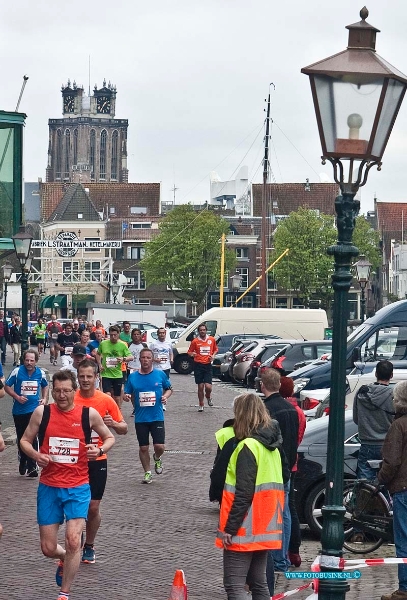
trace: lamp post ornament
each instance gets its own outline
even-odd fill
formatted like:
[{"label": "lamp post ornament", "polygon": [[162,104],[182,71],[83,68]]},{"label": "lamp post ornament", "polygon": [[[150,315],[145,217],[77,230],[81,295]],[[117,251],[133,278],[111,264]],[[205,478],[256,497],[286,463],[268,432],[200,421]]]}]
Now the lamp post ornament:
[{"label": "lamp post ornament", "polygon": [[[332,360],[331,365],[331,397],[327,453],[330,458],[327,465],[325,499],[325,504],[322,509],[323,519],[321,562],[321,570],[341,570],[341,560],[344,537],[343,521],[345,512],[343,504],[344,433],[344,416],[346,385],[348,293],[352,282],[351,262],[359,253],[352,240],[356,217],[359,213],[360,203],[355,197],[360,187],[365,185],[370,170],[374,165],[380,170],[382,157],[406,90],[407,77],[394,68],[377,54],[375,49],[377,29],[366,22],[369,13],[365,6],[360,12],[361,21],[348,26],[349,38],[347,49],[302,69],[310,78],[311,88],[323,155],[323,164],[328,160],[333,165],[335,182],[340,186],[341,194],[334,200],[337,219],[338,239],[336,244],[328,249],[328,253],[334,257],[335,269],[332,278],[334,293]],[[321,579],[319,586],[319,600],[343,600],[349,587],[345,579]]]}]

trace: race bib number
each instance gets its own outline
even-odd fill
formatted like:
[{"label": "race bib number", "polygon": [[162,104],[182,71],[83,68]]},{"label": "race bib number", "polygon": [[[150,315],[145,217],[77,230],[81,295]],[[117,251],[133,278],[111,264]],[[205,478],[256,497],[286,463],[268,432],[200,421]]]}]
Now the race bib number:
[{"label": "race bib number", "polygon": [[52,461],[57,463],[74,464],[78,462],[80,441],[79,439],[64,438],[56,437],[49,437],[49,454]]},{"label": "race bib number", "polygon": [[168,359],[168,356],[165,354],[160,354],[159,353],[158,358],[161,363],[166,363]]},{"label": "race bib number", "polygon": [[156,396],[155,392],[140,392],[139,395],[139,399],[140,407],[142,408],[155,406],[156,400]]},{"label": "race bib number", "polygon": [[58,336],[58,333],[52,333],[51,336],[53,340],[57,340]]},{"label": "race bib number", "polygon": [[21,395],[24,396],[36,396],[38,392],[38,382],[36,381],[23,381],[21,385]]},{"label": "race bib number", "polygon": [[68,346],[66,347],[65,348],[65,354],[67,355],[71,355],[73,350],[73,346]]},{"label": "race bib number", "polygon": [[106,356],[106,367],[108,368],[117,366],[118,362],[117,358],[116,357],[112,357],[108,356],[107,358]]},{"label": "race bib number", "polygon": [[211,350],[210,346],[200,346],[200,354],[204,356],[209,356],[210,354],[210,350]]}]

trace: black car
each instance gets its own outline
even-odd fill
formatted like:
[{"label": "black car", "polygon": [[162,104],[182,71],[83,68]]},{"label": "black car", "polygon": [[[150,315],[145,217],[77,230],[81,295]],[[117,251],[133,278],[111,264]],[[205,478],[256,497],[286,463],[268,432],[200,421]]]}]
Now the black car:
[{"label": "black car", "polygon": [[[320,535],[322,528],[322,517],[314,514],[314,509],[318,511],[323,507],[325,496],[325,479],[327,460],[327,445],[329,417],[325,417],[308,422],[303,440],[298,449],[298,469],[295,477],[296,505],[300,523],[306,523],[314,533]],[[352,410],[346,410],[345,415],[344,461],[344,493],[356,476],[357,459],[360,446],[357,425],[353,422]]]},{"label": "black car", "polygon": [[249,386],[254,387],[260,392],[259,381],[256,383],[256,379],[260,374],[262,369],[271,367],[279,370],[282,375],[287,376],[298,367],[299,363],[313,361],[326,354],[331,354],[332,342],[328,340],[308,341],[287,340],[283,341],[280,340],[274,344],[270,343],[251,365],[248,378]]}]

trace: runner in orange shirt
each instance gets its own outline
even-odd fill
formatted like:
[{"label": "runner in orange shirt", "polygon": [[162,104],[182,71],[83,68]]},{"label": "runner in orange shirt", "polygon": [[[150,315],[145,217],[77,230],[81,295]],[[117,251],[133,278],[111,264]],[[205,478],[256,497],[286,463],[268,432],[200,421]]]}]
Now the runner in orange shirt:
[{"label": "runner in orange shirt", "polygon": [[198,336],[192,341],[188,350],[188,355],[194,358],[194,373],[195,381],[198,386],[198,399],[199,403],[198,412],[203,412],[204,408],[204,396],[207,398],[208,406],[213,407],[213,402],[211,397],[212,387],[212,361],[218,350],[215,338],[207,335],[207,325],[203,323],[198,326]]},{"label": "runner in orange shirt", "polygon": [[[97,377],[97,365],[92,359],[86,358],[78,365],[78,375],[79,389],[75,394],[75,404],[94,408],[101,416],[106,426],[110,428],[119,435],[127,434],[128,427],[116,403],[111,396],[100,391],[95,388]],[[86,536],[82,558],[82,562],[90,564],[95,563],[94,541],[101,522],[100,505],[105,489],[107,478],[107,459],[105,453],[94,461],[88,463],[91,498],[86,525]],[[97,433],[92,431],[92,442],[101,448],[102,442]]]}]

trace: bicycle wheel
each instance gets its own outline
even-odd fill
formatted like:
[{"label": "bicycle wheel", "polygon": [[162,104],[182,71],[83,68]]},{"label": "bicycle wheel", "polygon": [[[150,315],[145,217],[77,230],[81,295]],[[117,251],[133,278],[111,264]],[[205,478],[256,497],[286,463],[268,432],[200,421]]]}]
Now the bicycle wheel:
[{"label": "bicycle wheel", "polygon": [[[366,525],[370,524],[369,517],[389,517],[390,515],[388,502],[381,492],[377,492],[375,486],[367,483],[357,483],[354,488],[346,504],[347,511],[351,516],[350,522],[353,518],[363,522],[366,519]],[[361,554],[372,552],[381,546],[384,540],[380,532],[377,533],[363,530],[363,526],[359,525],[347,531],[345,535],[344,548],[352,553]],[[386,521],[381,526],[386,527]]]}]

